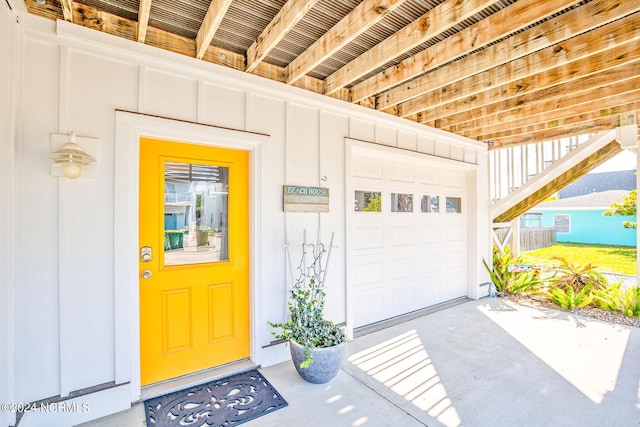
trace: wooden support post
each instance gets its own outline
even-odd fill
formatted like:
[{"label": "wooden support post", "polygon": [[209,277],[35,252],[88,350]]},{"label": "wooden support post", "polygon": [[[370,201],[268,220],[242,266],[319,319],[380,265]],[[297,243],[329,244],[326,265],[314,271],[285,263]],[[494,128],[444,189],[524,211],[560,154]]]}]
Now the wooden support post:
[{"label": "wooden support post", "polygon": [[635,149],[638,145],[638,127],[635,112],[631,112],[620,115],[620,126],[617,133],[617,139],[623,149]]},{"label": "wooden support post", "polygon": [[514,258],[518,257],[520,253],[520,217],[516,217],[511,223],[512,240],[511,247],[511,253]]}]

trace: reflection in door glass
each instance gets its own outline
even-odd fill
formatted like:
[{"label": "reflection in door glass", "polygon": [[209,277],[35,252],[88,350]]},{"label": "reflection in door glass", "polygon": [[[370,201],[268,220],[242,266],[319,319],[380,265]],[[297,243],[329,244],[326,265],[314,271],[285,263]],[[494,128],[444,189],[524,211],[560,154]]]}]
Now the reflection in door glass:
[{"label": "reflection in door glass", "polygon": [[165,162],[164,211],[164,266],[228,261],[228,167],[171,162]]}]

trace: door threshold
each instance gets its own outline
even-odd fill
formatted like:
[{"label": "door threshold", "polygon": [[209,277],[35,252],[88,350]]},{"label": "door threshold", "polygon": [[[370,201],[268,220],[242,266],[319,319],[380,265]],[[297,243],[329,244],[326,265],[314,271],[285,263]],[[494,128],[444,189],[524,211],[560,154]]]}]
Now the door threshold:
[{"label": "door threshold", "polygon": [[244,359],[238,361],[200,371],[149,385],[141,388],[140,401],[146,400],[202,384],[234,374],[248,371],[257,367],[250,359]]}]

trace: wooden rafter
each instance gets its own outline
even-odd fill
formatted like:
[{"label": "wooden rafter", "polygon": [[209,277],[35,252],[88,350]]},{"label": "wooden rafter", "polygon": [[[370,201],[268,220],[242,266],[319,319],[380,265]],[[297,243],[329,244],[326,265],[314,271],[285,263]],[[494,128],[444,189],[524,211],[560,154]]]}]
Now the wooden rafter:
[{"label": "wooden rafter", "polygon": [[[74,23],[92,29],[133,41],[137,40],[137,22],[102,11],[78,2],[74,2],[74,13],[77,19]],[[196,53],[196,41],[191,39],[152,27],[148,27],[145,43],[148,45],[190,57],[194,57]],[[209,62],[239,70],[245,70],[245,60],[244,55],[209,45],[202,59]],[[285,82],[285,73],[284,68],[265,63],[261,63],[254,74],[273,80],[281,82]],[[324,86],[322,80],[306,76],[301,80],[294,85],[317,93],[322,93]],[[37,10],[50,19],[56,19],[56,10],[45,7]],[[336,99],[348,100],[350,95],[346,89],[335,95]],[[38,6],[34,0],[26,4],[32,10]]]},{"label": "wooden rafter", "polygon": [[[627,56],[633,59],[627,65],[619,68],[599,70],[603,72],[587,76],[575,82],[568,80],[564,83],[534,91],[515,97],[511,97],[467,111],[440,117],[430,124],[457,133],[484,126],[491,123],[505,125],[505,119],[502,114],[513,116],[516,111],[520,111],[520,120],[529,115],[534,115],[540,109],[535,106],[539,103],[559,98],[563,98],[569,105],[576,105],[579,97],[585,91],[596,91],[603,87],[618,84],[616,90],[627,86],[621,86],[629,79],[638,75],[640,68],[638,61],[639,54],[637,48],[638,42],[626,46],[625,52],[618,49],[612,53],[618,53],[622,64],[627,64],[624,60]],[[578,87],[580,83],[588,83],[598,81],[595,86],[584,86],[581,91]],[[611,96],[617,92],[612,91],[604,96]],[[560,114],[556,111],[549,111],[553,114]],[[568,70],[576,70],[575,66]],[[562,67],[564,72],[568,67]]]},{"label": "wooden rafter", "polygon": [[[509,130],[501,129],[500,133],[493,134],[482,140],[491,140],[499,145],[503,145],[504,140],[520,135],[528,135],[542,131],[553,130],[551,129],[560,130],[564,133],[569,129],[561,129],[563,128],[574,128],[579,125],[582,126],[586,123],[596,123],[596,121],[610,118],[617,117],[621,114],[632,113],[640,109],[640,101],[635,101],[618,106],[602,109],[592,108],[593,111],[579,114],[572,112],[566,117],[559,118],[555,117],[550,120],[528,125],[524,123],[519,124],[516,128]],[[624,98],[634,97],[634,99],[638,99],[638,93],[629,93],[627,94],[616,95],[616,99],[621,99],[621,102],[625,102]],[[479,135],[478,139],[484,137]],[[599,100],[600,104],[603,101]]]},{"label": "wooden rafter", "polygon": [[64,20],[69,22],[73,22],[73,1],[71,0],[60,0],[60,3]]},{"label": "wooden rafter", "polygon": [[287,83],[291,84],[299,79],[336,52],[370,28],[407,0],[365,0],[326,33],[312,44],[308,49],[287,66]]},{"label": "wooden rafter", "polygon": [[517,145],[526,144],[537,141],[547,141],[581,135],[590,134],[613,129],[619,126],[619,117],[611,117],[607,118],[580,123],[576,125],[563,128],[556,128],[536,131],[505,138],[493,142],[495,148],[507,145]]},{"label": "wooden rafter", "polygon": [[[484,116],[489,110],[478,110],[482,108],[491,108],[492,114],[497,112],[503,108],[513,108],[531,101],[558,96],[569,96],[573,93],[599,86],[625,80],[640,73],[640,53],[632,50],[633,43],[625,48],[615,50],[623,54],[611,62],[610,52],[605,52],[555,68],[549,72],[540,73],[480,92],[471,94],[461,99],[451,102],[443,103],[447,97],[445,93],[434,93],[434,107],[420,113],[419,122],[432,125],[438,120],[441,127],[448,129],[458,123],[473,119],[474,111],[482,111]],[[454,84],[453,88],[463,88],[467,80]]]},{"label": "wooden rafter", "polygon": [[[501,129],[510,129],[507,125],[508,117],[512,117],[515,122],[525,124],[525,120],[533,119],[542,108],[536,105],[546,103],[548,107],[552,101],[558,100],[580,114],[590,110],[576,110],[582,102],[587,102],[590,98],[595,100],[598,94],[605,98],[622,94],[634,88],[629,83],[640,75],[640,63],[637,61],[630,64],[584,77],[576,80],[552,86],[480,107],[476,111],[482,112],[483,120],[476,119],[473,110],[439,119],[437,125],[443,129],[469,136],[492,132],[497,132]],[[547,111],[554,117],[559,118],[566,117],[557,109],[561,106],[556,104],[552,111]],[[608,102],[604,104],[619,105],[620,101],[614,104]]]},{"label": "wooden rafter", "polygon": [[266,56],[282,39],[306,14],[320,0],[288,0],[247,51],[247,63],[246,72],[252,72],[256,67]]},{"label": "wooden rafter", "polygon": [[[635,55],[633,47],[640,36],[640,21],[631,19],[626,21],[623,19],[584,35],[536,53],[529,56],[495,68],[485,73],[466,79],[462,83],[467,85],[460,95],[465,97],[477,94],[486,89],[496,88],[506,83],[516,82],[536,74],[547,73],[553,73],[555,69],[587,57],[605,52],[608,58],[626,62],[626,57]],[[431,99],[428,93],[399,106],[402,115],[424,109],[424,101]],[[443,88],[444,92],[452,88]]]},{"label": "wooden rafter", "polygon": [[516,134],[512,130],[517,129],[519,133],[527,133],[521,128],[542,123],[558,123],[561,119],[597,111],[601,117],[607,117],[610,113],[609,109],[602,109],[603,100],[609,105],[623,105],[637,100],[640,95],[640,78],[635,78],[624,82],[600,87],[571,96],[545,100],[522,108],[504,112],[495,116],[490,116],[493,120],[498,121],[503,125],[498,128],[493,127],[487,128],[476,128],[460,133],[468,133],[470,137],[477,138],[483,140],[495,139]]},{"label": "wooden rafter", "polygon": [[196,58],[201,59],[203,58],[223,18],[232,2],[232,0],[212,0],[198,32],[196,38]]},{"label": "wooden rafter", "polygon": [[[164,5],[163,16],[156,16],[150,0],[140,0],[137,19],[128,19],[124,1],[117,0],[95,0],[91,6],[70,0],[50,1],[23,0],[30,13],[54,20],[60,19],[130,40],[258,75],[266,78],[376,109],[477,140],[494,139],[495,147],[606,129],[615,125],[614,115],[637,112],[640,98],[636,76],[640,75],[640,2],[624,0],[446,0],[427,12],[428,6],[403,0],[362,0],[354,10],[337,3],[324,4],[323,11],[335,14],[330,19],[338,23],[321,35],[315,32],[326,24],[317,12],[317,1],[283,0],[254,8],[252,0],[211,0],[195,38],[179,35],[173,30],[194,31],[186,23],[199,8]],[[422,16],[403,28],[397,22],[417,7],[423,7]],[[384,66],[419,45],[429,46],[393,66]],[[366,32],[384,33],[393,30],[384,42],[375,45]],[[342,50],[365,52],[345,66]],[[269,23],[266,28],[248,25],[243,16]],[[166,12],[182,14],[175,22],[167,21]],[[311,72],[329,74],[325,80],[309,77]],[[357,83],[352,83],[376,69],[384,70]],[[163,29],[149,26],[150,19]],[[217,31],[223,22],[225,31]],[[223,20],[229,10],[233,15]]]},{"label": "wooden rafter", "polygon": [[137,41],[144,44],[146,36],[152,0],[140,0],[139,6],[138,19],[138,24]]},{"label": "wooden rafter", "polygon": [[458,0],[446,0],[417,19],[354,60],[347,64],[325,79],[326,83],[326,93],[330,94],[404,53],[440,34],[462,21],[493,4],[496,0],[472,0],[462,2]]},{"label": "wooden rafter", "polygon": [[[562,4],[554,0],[520,0],[483,20],[402,61],[397,65],[391,67],[357,84],[352,87],[352,99],[354,103],[410,80],[471,52],[507,36],[540,20],[541,16],[549,16],[571,5],[570,1]],[[574,4],[580,0],[574,0]]]},{"label": "wooden rafter", "polygon": [[[429,97],[428,93],[477,74],[484,82],[482,86],[473,89],[468,88],[460,96],[467,96],[476,92],[527,77],[600,52],[612,49],[618,45],[632,41],[640,35],[638,15],[634,14],[618,20],[611,16],[608,20],[609,24],[586,32],[581,31],[581,27],[574,24],[572,32],[564,34],[564,40],[551,45],[542,41],[549,46],[539,51],[541,43],[534,43],[541,37],[539,32],[529,30],[491,46],[483,50],[412,81],[407,84],[391,90],[380,96],[378,100],[378,108],[393,112],[404,117],[424,110],[432,106],[424,101]],[[640,8],[639,3],[630,2],[625,4]],[[394,109],[388,108],[402,102]]]}]

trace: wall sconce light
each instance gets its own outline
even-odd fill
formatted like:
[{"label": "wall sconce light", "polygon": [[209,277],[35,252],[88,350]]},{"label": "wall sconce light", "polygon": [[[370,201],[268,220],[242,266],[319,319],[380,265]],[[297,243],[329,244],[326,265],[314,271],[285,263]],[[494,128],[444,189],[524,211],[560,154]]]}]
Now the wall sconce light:
[{"label": "wall sconce light", "polygon": [[[53,160],[54,165],[60,165],[61,174],[55,172],[52,167],[52,174],[59,176],[62,175],[70,179],[77,179],[82,173],[82,168],[96,161],[94,157],[86,152],[81,145],[78,144],[75,132],[71,132],[70,136],[64,135],[52,135],[52,143],[63,138],[68,141],[60,148],[52,152],[50,156]],[[86,138],[82,138],[86,140],[95,141]]]}]

